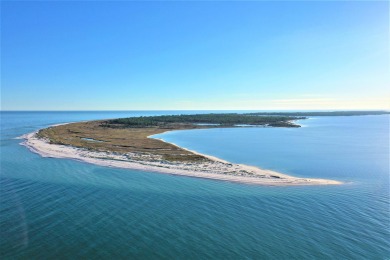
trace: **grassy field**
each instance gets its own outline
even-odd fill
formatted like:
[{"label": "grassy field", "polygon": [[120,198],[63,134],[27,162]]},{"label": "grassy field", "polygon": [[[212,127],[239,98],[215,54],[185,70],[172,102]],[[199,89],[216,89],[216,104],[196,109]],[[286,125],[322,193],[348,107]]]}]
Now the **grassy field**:
[{"label": "grassy field", "polygon": [[[124,153],[132,152],[141,153],[151,153],[162,156],[165,160],[172,161],[189,161],[204,160],[205,158],[156,139],[146,138],[151,135],[162,133],[169,130],[179,130],[200,128],[202,127],[180,126],[169,128],[150,127],[148,128],[114,128],[102,127],[101,121],[90,121],[92,122],[75,123],[47,128],[39,131],[38,136],[49,139],[51,143],[66,145],[70,145],[75,147],[84,148],[91,150]],[[82,139],[84,138],[92,139],[96,141]]]}]

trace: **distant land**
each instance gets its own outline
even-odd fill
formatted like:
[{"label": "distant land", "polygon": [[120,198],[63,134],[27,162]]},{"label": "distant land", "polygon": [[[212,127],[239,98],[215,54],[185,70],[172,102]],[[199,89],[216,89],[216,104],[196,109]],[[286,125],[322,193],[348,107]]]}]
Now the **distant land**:
[{"label": "distant land", "polygon": [[319,112],[261,112],[251,113],[249,114],[256,115],[268,115],[289,116],[356,116],[373,115],[377,115],[390,114],[390,111],[378,110],[376,111],[331,111],[325,112],[327,111]]}]

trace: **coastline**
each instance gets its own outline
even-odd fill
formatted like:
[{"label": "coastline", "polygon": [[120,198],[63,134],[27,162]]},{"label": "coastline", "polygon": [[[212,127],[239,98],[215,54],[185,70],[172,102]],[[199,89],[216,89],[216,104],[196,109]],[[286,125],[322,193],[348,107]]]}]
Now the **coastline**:
[{"label": "coastline", "polygon": [[[203,154],[169,143],[179,148],[195,154],[203,156],[211,161],[201,163],[197,162],[187,163],[180,163],[164,162],[153,157],[130,153],[124,155],[115,153],[92,151],[85,149],[65,145],[51,144],[46,140],[36,137],[36,131],[20,137],[26,140],[20,144],[26,146],[29,150],[42,156],[43,157],[71,159],[102,166],[129,169],[161,173],[207,179],[268,186],[287,186],[310,185],[338,185],[343,183],[341,182],[332,180],[311,178],[300,178],[291,176],[274,171],[261,169],[257,167],[240,164],[234,164],[213,156]],[[168,143],[161,139],[153,138],[162,142]],[[137,157],[137,160],[132,159]]]}]

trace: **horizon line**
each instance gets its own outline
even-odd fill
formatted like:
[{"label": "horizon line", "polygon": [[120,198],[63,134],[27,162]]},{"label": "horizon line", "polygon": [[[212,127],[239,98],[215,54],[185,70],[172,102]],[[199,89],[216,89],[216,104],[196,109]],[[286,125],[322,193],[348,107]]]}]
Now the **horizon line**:
[{"label": "horizon line", "polygon": [[382,109],[162,109],[158,110],[152,109],[136,109],[114,110],[4,110],[0,109],[0,112],[114,112],[141,111],[139,112],[148,111],[204,111],[256,111],[267,112],[288,111],[297,112],[301,111],[310,112],[330,112],[335,111],[340,112],[355,111],[353,112],[360,111],[371,111],[390,112],[390,110]]}]

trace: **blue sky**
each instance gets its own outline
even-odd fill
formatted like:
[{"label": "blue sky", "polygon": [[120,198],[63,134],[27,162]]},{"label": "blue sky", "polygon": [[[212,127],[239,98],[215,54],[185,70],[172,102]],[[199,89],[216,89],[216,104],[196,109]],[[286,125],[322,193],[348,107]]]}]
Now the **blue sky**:
[{"label": "blue sky", "polygon": [[42,1],[24,2],[1,2],[1,110],[125,110],[208,109],[314,110],[351,109],[389,109],[390,100],[389,31],[389,2],[328,2],[289,1],[277,2],[226,2],[222,1],[182,2],[112,2],[92,1],[46,2]]}]

